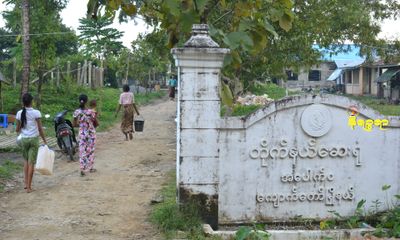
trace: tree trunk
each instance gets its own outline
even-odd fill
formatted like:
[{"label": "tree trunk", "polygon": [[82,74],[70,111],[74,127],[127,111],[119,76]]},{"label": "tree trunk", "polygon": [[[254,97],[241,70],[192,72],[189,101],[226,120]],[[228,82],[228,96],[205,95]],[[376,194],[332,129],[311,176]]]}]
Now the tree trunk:
[{"label": "tree trunk", "polygon": [[21,99],[23,94],[29,91],[29,85],[30,65],[30,35],[29,37],[30,29],[30,19],[29,15],[30,1],[28,0],[23,0],[22,3],[22,15],[23,37],[23,69],[21,87]]}]

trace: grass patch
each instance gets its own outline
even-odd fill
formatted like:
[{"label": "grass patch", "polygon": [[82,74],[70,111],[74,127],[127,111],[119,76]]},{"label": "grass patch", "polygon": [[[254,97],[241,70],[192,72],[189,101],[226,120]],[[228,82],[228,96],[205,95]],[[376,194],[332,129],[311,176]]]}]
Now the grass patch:
[{"label": "grass patch", "polygon": [[286,89],[279,86],[273,83],[267,83],[265,84],[257,84],[250,87],[250,92],[251,92],[256,95],[262,95],[266,94],[271,98],[275,100],[280,99],[286,96]]},{"label": "grass patch", "polygon": [[154,100],[155,99],[159,99],[165,96],[166,94],[166,92],[164,91],[160,91],[158,92],[153,92],[146,94],[140,93],[142,94],[135,94],[135,101],[139,106],[142,105],[147,104]]},{"label": "grass patch", "polygon": [[235,105],[233,108],[232,116],[245,116],[263,107],[262,105]]},{"label": "grass patch", "polygon": [[400,105],[397,105],[389,104],[383,99],[378,99],[377,97],[369,96],[361,96],[345,95],[345,96],[355,100],[359,101],[384,115],[389,116],[396,116],[400,115]]},{"label": "grass patch", "polygon": [[175,172],[170,172],[167,183],[162,187],[161,194],[164,200],[163,202],[154,206],[151,215],[151,222],[156,225],[165,235],[166,239],[172,239],[177,237],[178,231],[184,232],[185,239],[196,240],[201,240],[212,239],[216,240],[220,238],[206,238],[202,232],[201,220],[197,205],[195,204],[188,204],[179,206],[176,202],[176,189]]},{"label": "grass patch", "polygon": [[4,189],[4,182],[8,179],[12,178],[12,177],[14,174],[22,169],[22,166],[9,160],[7,160],[1,165],[0,166],[0,191],[1,193]]},{"label": "grass patch", "polygon": [[17,152],[21,152],[22,154],[21,148],[17,146],[13,147],[0,148],[0,153],[9,153],[13,152],[13,153]]},{"label": "grass patch", "polygon": [[[228,109],[228,107],[226,106],[221,106],[220,115],[221,116],[245,116],[254,112],[259,109],[263,107],[263,105],[245,105],[235,104],[232,109],[233,110]],[[229,114],[227,114],[228,111],[232,112]]]}]

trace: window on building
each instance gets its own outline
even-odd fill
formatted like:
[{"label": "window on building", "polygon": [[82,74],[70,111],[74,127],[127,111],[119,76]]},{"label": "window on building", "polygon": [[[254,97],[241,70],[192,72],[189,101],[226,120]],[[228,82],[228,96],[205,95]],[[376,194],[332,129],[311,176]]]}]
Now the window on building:
[{"label": "window on building", "polygon": [[293,81],[297,81],[298,79],[298,75],[292,71],[291,70],[287,70],[286,72],[288,79],[288,80]]},{"label": "window on building", "polygon": [[311,81],[320,81],[321,79],[321,71],[317,70],[313,70],[309,71],[309,73],[308,80]]}]

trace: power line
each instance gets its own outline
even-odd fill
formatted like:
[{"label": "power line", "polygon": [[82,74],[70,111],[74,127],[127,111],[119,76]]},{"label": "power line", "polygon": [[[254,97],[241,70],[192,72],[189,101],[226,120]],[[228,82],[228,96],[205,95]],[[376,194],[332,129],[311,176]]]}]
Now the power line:
[{"label": "power line", "polygon": [[72,34],[76,34],[73,32],[48,32],[46,33],[33,33],[25,35],[21,34],[8,34],[0,35],[0,37],[13,37],[22,36],[20,37],[27,36],[34,36],[51,35],[55,35]]}]

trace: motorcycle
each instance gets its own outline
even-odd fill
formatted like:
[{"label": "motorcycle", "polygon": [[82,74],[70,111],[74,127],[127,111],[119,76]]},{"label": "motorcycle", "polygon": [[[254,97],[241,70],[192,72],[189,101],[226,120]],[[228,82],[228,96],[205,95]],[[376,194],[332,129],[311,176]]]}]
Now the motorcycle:
[{"label": "motorcycle", "polygon": [[65,119],[65,115],[69,111],[65,110],[64,111],[57,113],[57,114],[54,119],[54,123],[57,141],[57,143],[60,149],[69,156],[70,160],[73,161],[74,159],[75,150],[75,146],[77,146],[77,142],[75,137],[75,133],[71,122],[67,119]]}]

